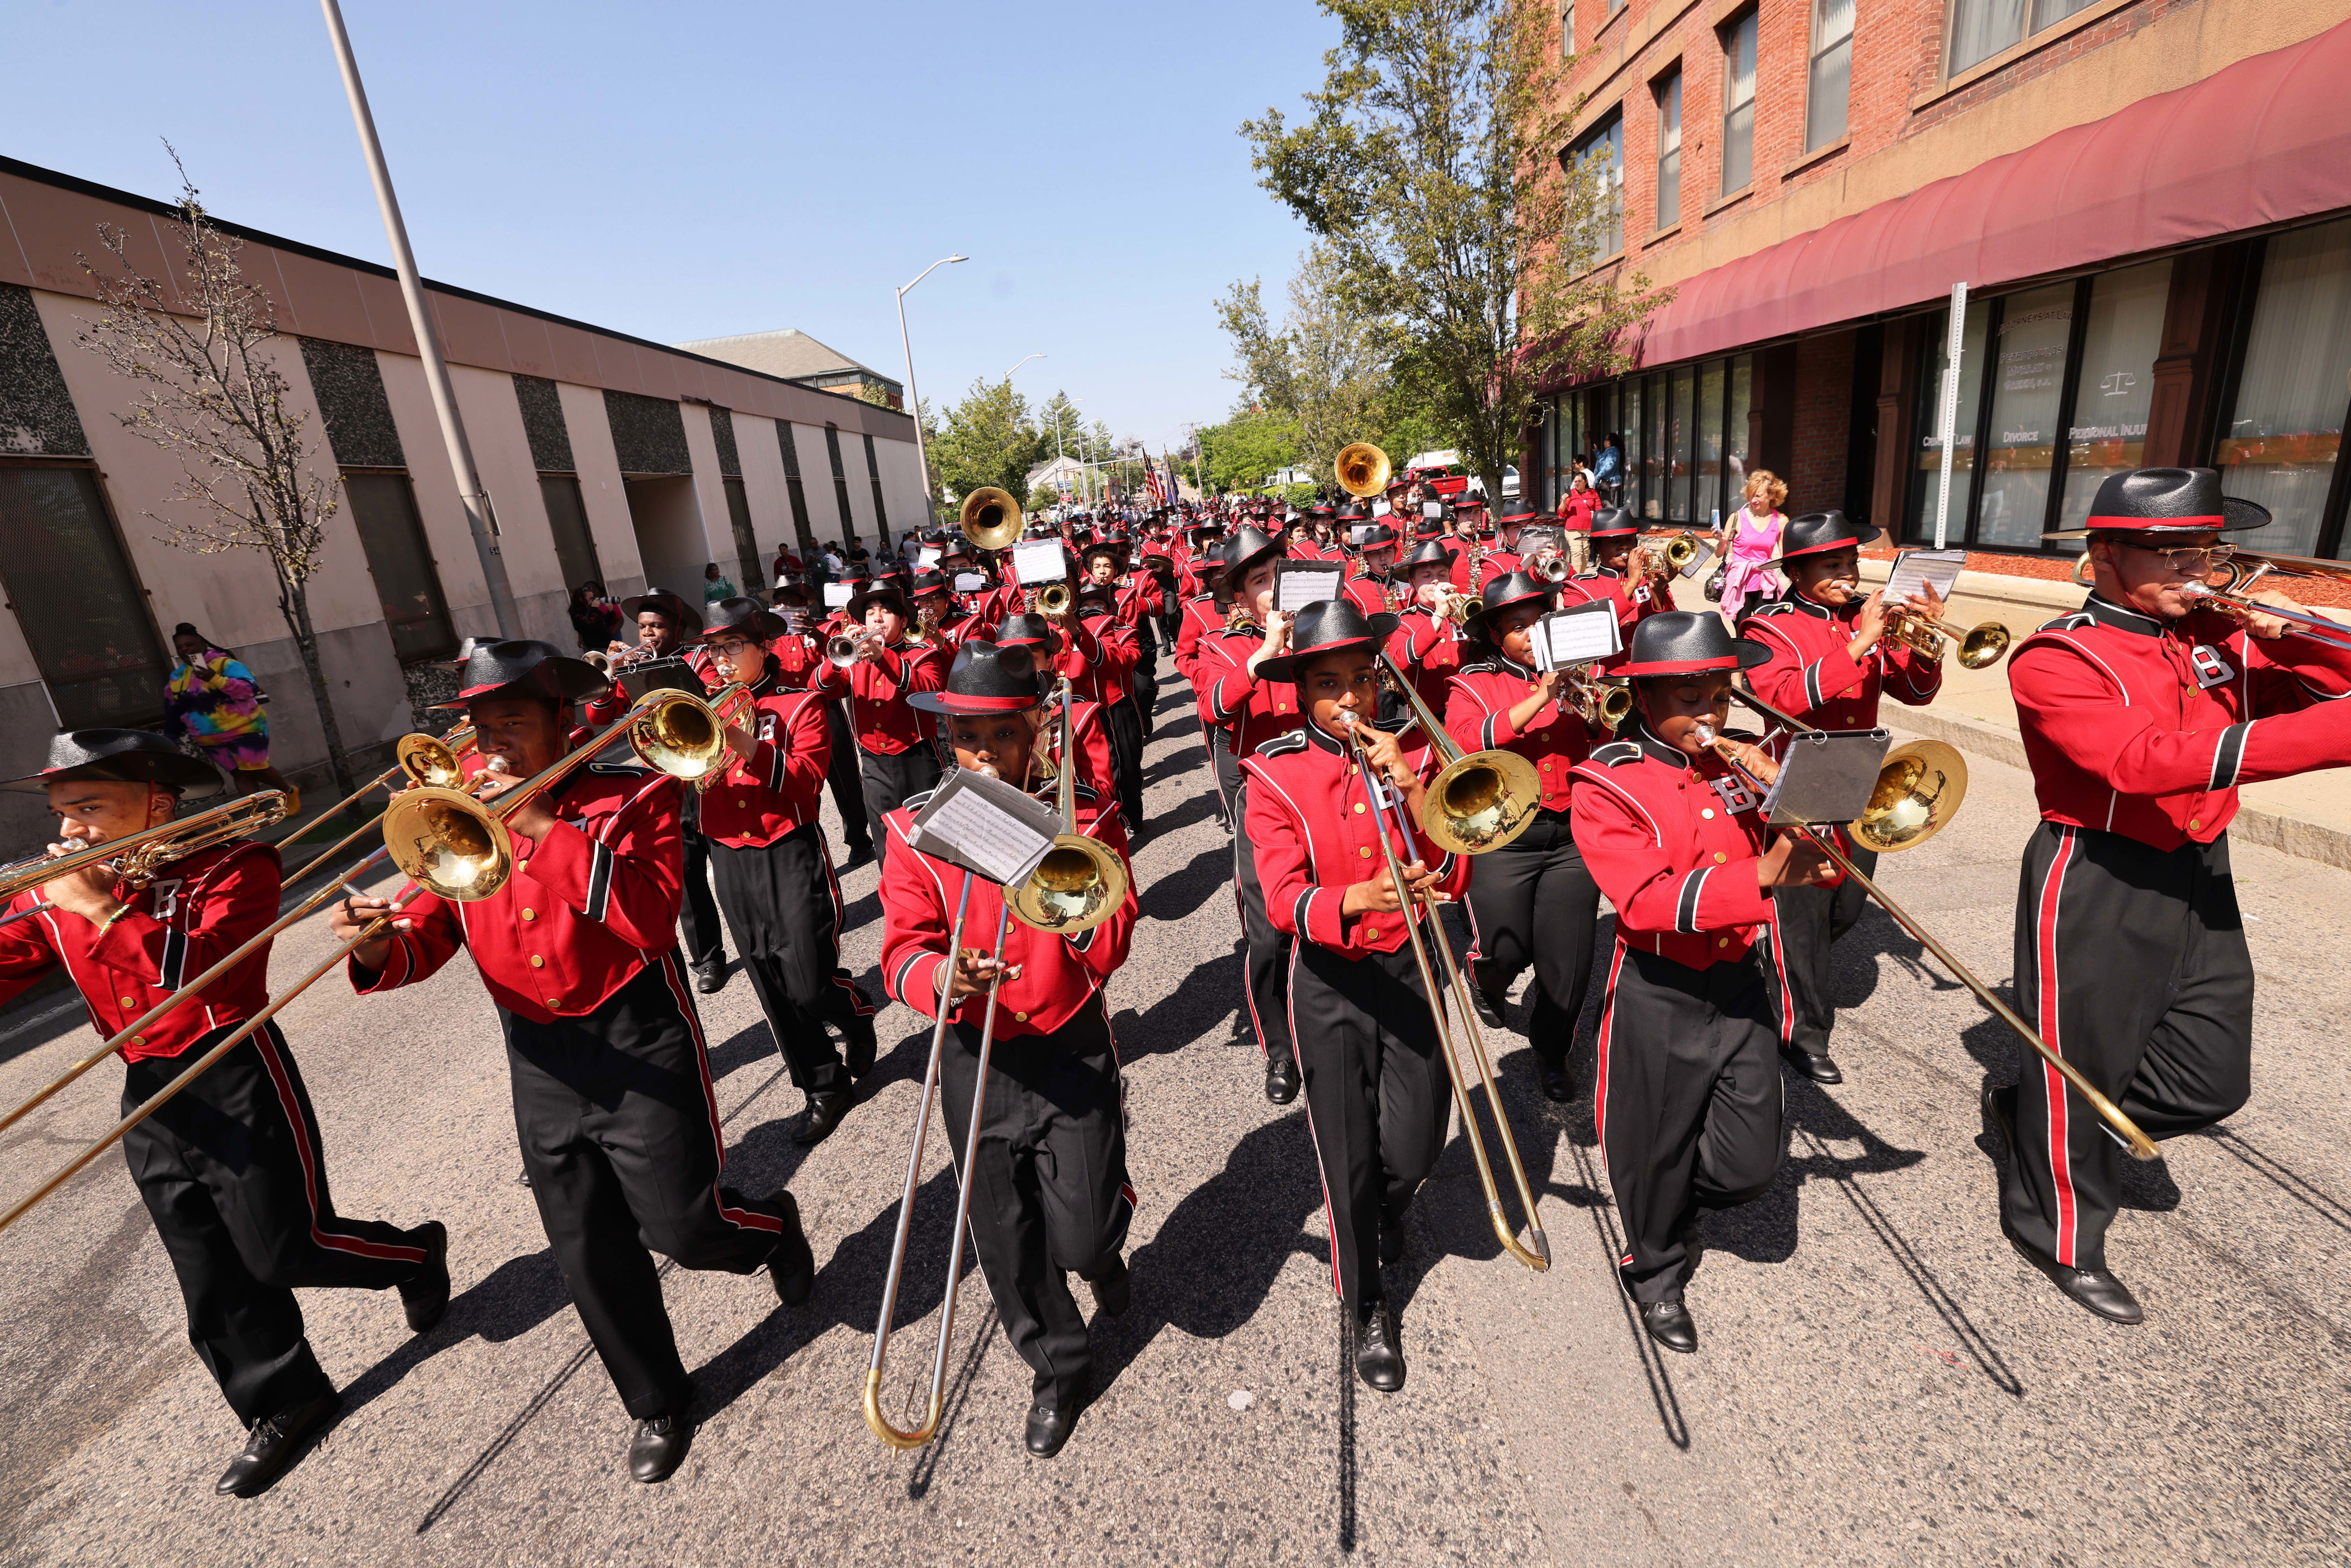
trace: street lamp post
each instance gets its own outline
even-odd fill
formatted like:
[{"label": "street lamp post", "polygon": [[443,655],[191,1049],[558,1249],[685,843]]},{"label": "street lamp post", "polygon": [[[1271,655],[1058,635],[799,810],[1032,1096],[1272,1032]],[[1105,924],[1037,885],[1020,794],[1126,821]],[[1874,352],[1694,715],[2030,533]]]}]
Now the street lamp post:
[{"label": "street lamp post", "polygon": [[931,485],[927,464],[926,444],[923,429],[919,395],[915,382],[904,306],[904,296],[940,266],[966,261],[968,257],[957,253],[932,264],[907,284],[895,289],[907,379],[907,393],[914,418],[920,482],[925,493],[925,520],[935,528],[938,522],[936,489]]},{"label": "street lamp post", "polygon": [[1008,384],[1015,371],[1031,360],[1048,357],[1042,351],[1029,354],[1013,365],[1006,373],[1004,378]]}]

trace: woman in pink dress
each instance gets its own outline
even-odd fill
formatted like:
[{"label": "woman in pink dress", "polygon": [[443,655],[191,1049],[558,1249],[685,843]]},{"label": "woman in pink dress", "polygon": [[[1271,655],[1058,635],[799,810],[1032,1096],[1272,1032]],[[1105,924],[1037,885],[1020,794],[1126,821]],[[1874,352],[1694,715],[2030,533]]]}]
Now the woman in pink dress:
[{"label": "woman in pink dress", "polygon": [[[1776,557],[1784,517],[1780,509],[1786,500],[1789,487],[1768,470],[1757,469],[1749,475],[1744,486],[1744,503],[1730,518],[1719,610],[1733,625],[1759,601],[1778,596],[1785,587],[1779,577],[1761,564]],[[1721,549],[1721,538],[1713,541]]]}]

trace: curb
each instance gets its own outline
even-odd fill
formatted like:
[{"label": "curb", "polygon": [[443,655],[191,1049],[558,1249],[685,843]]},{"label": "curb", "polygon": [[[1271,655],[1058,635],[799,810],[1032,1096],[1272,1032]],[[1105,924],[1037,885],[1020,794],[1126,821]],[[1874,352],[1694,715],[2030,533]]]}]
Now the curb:
[{"label": "curb", "polygon": [[[2351,831],[2242,803],[2228,831],[2232,838],[2340,868],[2351,869]],[[1883,716],[1888,727],[1945,742],[1965,751],[2022,768],[2029,767],[2019,734],[1980,720],[1924,709],[1904,707]]]}]

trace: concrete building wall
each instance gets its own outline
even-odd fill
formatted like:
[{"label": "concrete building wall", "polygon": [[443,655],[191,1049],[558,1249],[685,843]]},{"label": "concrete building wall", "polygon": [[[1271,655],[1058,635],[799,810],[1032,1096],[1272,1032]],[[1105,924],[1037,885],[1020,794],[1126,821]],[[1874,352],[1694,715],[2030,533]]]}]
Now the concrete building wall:
[{"label": "concrete building wall", "polygon": [[761,416],[737,413],[734,416],[744,481],[755,538],[760,553],[747,578],[737,579],[746,592],[765,599],[767,590],[773,586],[770,567],[778,548],[794,540],[786,478],[773,421]]},{"label": "concrete building wall", "polygon": [[830,465],[823,425],[792,421],[811,531],[819,545],[847,542]]},{"label": "concrete building wall", "polygon": [[618,600],[644,591],[646,578],[601,391],[569,383],[557,384],[565,416],[583,501],[605,578],[607,593]]},{"label": "concrete building wall", "polygon": [[893,537],[901,537],[907,529],[929,526],[934,508],[926,507],[921,465],[913,443],[876,442],[876,452]]}]

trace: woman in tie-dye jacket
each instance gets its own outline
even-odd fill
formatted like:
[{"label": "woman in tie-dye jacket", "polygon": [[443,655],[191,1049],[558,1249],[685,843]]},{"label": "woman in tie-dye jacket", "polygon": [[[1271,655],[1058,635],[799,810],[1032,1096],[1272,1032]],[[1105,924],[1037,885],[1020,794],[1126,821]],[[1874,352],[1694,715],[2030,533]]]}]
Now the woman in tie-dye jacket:
[{"label": "woman in tie-dye jacket", "polygon": [[240,795],[269,788],[297,794],[268,760],[269,728],[259,685],[246,666],[185,622],[174,627],[173,643],[181,660],[167,685],[164,734],[172,740],[193,740],[204,757],[227,773]]}]

